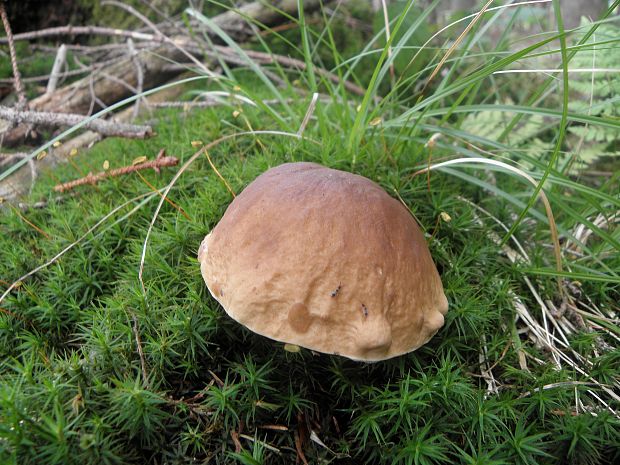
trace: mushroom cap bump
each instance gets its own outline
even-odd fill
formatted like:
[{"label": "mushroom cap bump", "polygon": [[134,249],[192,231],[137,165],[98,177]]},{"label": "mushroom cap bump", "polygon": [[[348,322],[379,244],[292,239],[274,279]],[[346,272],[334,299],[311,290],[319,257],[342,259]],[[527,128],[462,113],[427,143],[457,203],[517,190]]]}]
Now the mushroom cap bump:
[{"label": "mushroom cap bump", "polygon": [[364,177],[310,163],[287,163],[268,170],[253,181],[229,206],[221,220],[202,242],[198,255],[203,277],[210,292],[232,318],[257,333],[272,339],[321,352],[340,355],[359,361],[379,361],[413,351],[427,342],[443,324],[448,305],[439,276],[422,233],[407,209],[375,183]]}]

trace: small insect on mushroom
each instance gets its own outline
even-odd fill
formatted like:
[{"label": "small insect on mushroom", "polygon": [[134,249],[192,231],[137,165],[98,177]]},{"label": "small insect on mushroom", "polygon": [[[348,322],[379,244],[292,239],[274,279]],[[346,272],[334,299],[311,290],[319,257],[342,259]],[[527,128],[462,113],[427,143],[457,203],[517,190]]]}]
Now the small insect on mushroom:
[{"label": "small insect on mushroom", "polygon": [[334,298],[338,295],[341,289],[342,285],[343,284],[339,284],[337,288],[331,293],[331,297]]},{"label": "small insect on mushroom", "polygon": [[365,304],[362,303],[362,312],[365,318],[369,317],[368,316],[368,309]]}]

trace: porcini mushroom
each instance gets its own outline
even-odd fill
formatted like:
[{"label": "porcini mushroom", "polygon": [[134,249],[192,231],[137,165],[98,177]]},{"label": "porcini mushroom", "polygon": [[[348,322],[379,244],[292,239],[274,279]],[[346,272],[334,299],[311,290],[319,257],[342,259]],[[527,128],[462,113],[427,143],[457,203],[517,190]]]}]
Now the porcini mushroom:
[{"label": "porcini mushroom", "polygon": [[372,181],[361,176],[311,163],[289,163],[272,168],[258,177],[231,203],[221,220],[202,242],[198,255],[203,277],[212,295],[232,318],[256,333],[278,341],[362,361],[379,361],[410,352],[425,344],[443,324],[448,305],[439,276],[422,233],[408,210]]}]

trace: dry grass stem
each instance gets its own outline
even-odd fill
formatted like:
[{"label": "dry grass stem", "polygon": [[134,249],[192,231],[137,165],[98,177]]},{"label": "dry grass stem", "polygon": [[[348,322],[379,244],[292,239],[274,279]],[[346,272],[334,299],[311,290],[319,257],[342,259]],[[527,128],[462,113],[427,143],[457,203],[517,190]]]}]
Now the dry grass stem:
[{"label": "dry grass stem", "polygon": [[205,155],[207,159],[210,166],[216,174],[225,185],[227,189],[231,194],[233,198],[233,199],[237,197],[230,185],[217,169],[212,161],[210,156],[208,150],[205,150]]},{"label": "dry grass stem", "polygon": [[316,105],[319,95],[318,93],[313,93],[312,99],[309,105],[303,120],[297,133],[300,137],[302,135],[315,109]]},{"label": "dry grass stem", "polygon": [[421,92],[424,93],[424,92],[430,83],[439,72],[445,63],[452,54],[458,47],[465,37],[473,27],[481,18],[493,2],[493,0],[488,0],[487,2],[468,25],[465,29],[454,42],[435,68],[427,80]]},{"label": "dry grass stem", "polygon": [[271,451],[279,454],[281,451],[277,448],[263,441],[257,439],[251,436],[244,434],[239,434],[239,437],[247,440],[251,442],[256,442],[261,444],[262,446]]},{"label": "dry grass stem", "polygon": [[132,331],[134,335],[140,362],[141,370],[143,378],[143,385],[146,389],[150,389],[150,384],[148,380],[149,379],[146,365],[146,361],[142,344],[139,332],[139,322],[136,314],[129,308],[127,309],[131,316],[132,322]]},{"label": "dry grass stem", "polygon": [[[561,362],[565,363],[578,373],[591,379],[593,384],[604,391],[618,402],[620,398],[614,391],[612,387],[605,385],[594,379],[588,371],[592,366],[591,362],[571,348],[563,330],[554,316],[536,290],[530,279],[525,276],[523,278],[535,299],[541,307],[541,313],[545,322],[543,326],[533,317],[521,300],[514,291],[510,290],[509,294],[513,300],[518,315],[526,325],[528,333],[533,337],[533,341],[548,349],[557,367],[561,368]],[[499,245],[513,263],[521,260],[529,261],[525,251],[514,236],[510,236],[523,253],[519,254],[506,245],[501,245],[502,241],[498,234],[493,231],[489,231],[489,236],[493,242]],[[458,197],[478,210],[483,212],[501,226],[504,230],[509,231],[508,227],[484,209],[466,199]],[[560,338],[551,333],[546,323],[548,317]],[[620,416],[597,396],[594,397],[600,400],[603,406],[611,411],[616,417],[620,418]],[[569,351],[574,359],[565,353],[561,349]],[[620,388],[616,382],[615,388]],[[479,217],[477,221],[481,222]]]},{"label": "dry grass stem", "polygon": [[21,219],[42,235],[47,239],[51,238],[49,234],[48,234],[40,228],[30,221],[16,208],[11,205],[12,209],[19,217]]},{"label": "dry grass stem", "polygon": [[[166,202],[168,203],[180,213],[189,221],[192,221],[191,217],[185,212],[183,208],[178,205],[168,198],[166,198]],[[138,171],[135,172],[145,184],[155,193],[161,196],[161,192],[152,184]]]}]

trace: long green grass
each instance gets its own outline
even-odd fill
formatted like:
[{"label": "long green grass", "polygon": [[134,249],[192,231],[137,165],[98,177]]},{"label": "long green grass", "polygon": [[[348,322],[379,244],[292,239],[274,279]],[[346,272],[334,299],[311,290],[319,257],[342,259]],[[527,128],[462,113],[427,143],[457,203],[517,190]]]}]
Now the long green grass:
[{"label": "long green grass", "polygon": [[[370,33],[346,32],[344,7],[307,17],[290,30],[258,36],[251,46],[271,54],[280,49],[307,64],[303,72],[256,64],[227,34],[196,10],[185,12],[200,42],[203,27],[237,50],[248,66],[225,69],[218,80],[193,79],[186,98],[200,99],[221,90],[248,98],[254,106],[232,98],[225,105],[197,110],[156,110],[156,137],[143,141],[107,139],[40,177],[25,205],[5,207],[0,213],[0,298],[0,463],[110,464],[115,463],[322,463],[605,464],[620,461],[620,336],[619,311],[620,289],[619,174],[595,180],[584,170],[569,169],[566,159],[579,158],[579,145],[566,129],[578,125],[620,130],[617,119],[568,110],[571,101],[588,97],[571,92],[570,80],[494,73],[544,58],[567,73],[573,55],[592,48],[601,20],[572,33],[547,24],[547,35],[529,37],[525,47],[516,40],[522,7],[494,9],[482,15],[438,69],[466,21],[444,31],[426,45],[425,16],[411,0],[392,14],[389,40],[381,27]],[[221,217],[233,197],[195,141],[210,144],[209,159],[235,193],[268,168],[289,161],[312,161],[368,176],[407,205],[424,230],[451,306],[444,327],[428,344],[411,354],[369,365],[309,351],[286,352],[281,344],[252,333],[229,318],[206,290],[195,254],[201,241]],[[52,185],[101,170],[105,160],[113,168],[131,164],[138,156],[154,157],[162,147],[185,163],[198,154],[173,184],[178,167],[114,178],[58,198]],[[366,88],[365,96],[354,96],[318,72],[321,67]],[[543,190],[553,210],[560,242],[553,244],[551,223],[536,193]],[[491,40],[489,30],[504,28],[500,40]],[[313,92],[321,93],[315,108],[309,112]],[[371,13],[359,6],[363,20],[372,23]],[[438,166],[441,162],[460,158],[474,160]],[[561,251],[561,271],[557,267],[553,250]],[[298,132],[307,114],[312,115],[302,133]],[[479,158],[507,163],[510,170]],[[45,208],[26,207],[42,199]],[[536,181],[534,188],[516,171]]]}]

